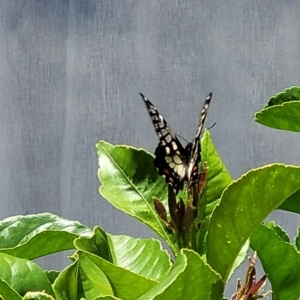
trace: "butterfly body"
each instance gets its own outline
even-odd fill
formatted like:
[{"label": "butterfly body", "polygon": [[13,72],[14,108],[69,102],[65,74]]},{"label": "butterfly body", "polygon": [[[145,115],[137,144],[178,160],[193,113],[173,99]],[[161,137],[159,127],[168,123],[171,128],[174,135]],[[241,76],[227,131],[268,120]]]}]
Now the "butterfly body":
[{"label": "butterfly body", "polygon": [[140,94],[145,103],[159,139],[159,143],[155,151],[155,155],[154,164],[160,175],[165,177],[166,182],[172,186],[176,191],[176,193],[184,188],[184,183],[187,182],[189,187],[193,186],[197,182],[199,175],[199,171],[198,166],[201,160],[200,138],[212,95],[210,92],[205,101],[201,113],[197,132],[194,139],[184,147],[182,145],[179,140],[166,121],[149,99],[142,94]]}]

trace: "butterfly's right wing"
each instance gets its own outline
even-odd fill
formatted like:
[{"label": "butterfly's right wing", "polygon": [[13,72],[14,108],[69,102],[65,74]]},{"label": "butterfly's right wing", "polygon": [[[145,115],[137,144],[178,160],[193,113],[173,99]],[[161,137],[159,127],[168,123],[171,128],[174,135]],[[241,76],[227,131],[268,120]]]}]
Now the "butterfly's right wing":
[{"label": "butterfly's right wing", "polygon": [[189,158],[187,174],[188,181],[190,186],[192,186],[196,183],[198,179],[199,171],[198,166],[201,161],[201,147],[200,140],[206,118],[212,97],[212,93],[210,93],[206,98],[205,100],[200,114],[198,127],[197,130],[194,140],[187,147],[190,151]]},{"label": "butterfly's right wing", "polygon": [[184,181],[186,176],[187,170],[186,159],[185,154],[185,150],[178,139],[176,135],[172,130],[166,121],[149,99],[140,93],[145,103],[155,129],[160,141],[155,151],[155,156],[154,163],[160,175],[165,177],[167,183],[173,186],[176,192],[183,189]]}]

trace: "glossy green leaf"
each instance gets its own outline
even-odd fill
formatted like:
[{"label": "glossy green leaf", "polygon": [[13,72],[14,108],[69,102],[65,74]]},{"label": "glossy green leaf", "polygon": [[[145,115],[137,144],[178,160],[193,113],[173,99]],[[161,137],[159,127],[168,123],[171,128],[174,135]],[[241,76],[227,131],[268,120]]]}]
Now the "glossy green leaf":
[{"label": "glossy green leaf", "polygon": [[205,195],[206,203],[206,215],[210,214],[220,198],[222,193],[227,186],[232,182],[232,179],[221,159],[219,156],[211,138],[209,131],[205,131],[203,138],[201,141],[201,149],[202,161],[207,163],[208,167],[207,182]]},{"label": "glossy green leaf", "polygon": [[298,121],[300,113],[300,87],[294,86],[295,87],[288,88],[274,96],[270,100],[267,106],[259,112],[255,113],[255,121],[261,124],[272,128],[297,132],[300,132],[300,125]]},{"label": "glossy green leaf", "polygon": [[268,103],[267,107],[270,106],[278,105],[286,102],[297,101],[299,101],[300,99],[300,87],[298,86],[294,86],[287,88],[283,91],[271,97]]},{"label": "glossy green leaf", "polygon": [[[105,292],[108,293],[110,288],[114,293],[110,295],[116,296],[122,299],[136,299],[147,291],[155,286],[157,282],[146,278],[111,263],[93,254],[86,252],[81,252],[81,250],[78,254],[81,262],[83,260],[85,263],[89,259],[89,264],[81,264],[81,270],[80,275],[84,270],[85,276],[80,278],[84,281],[84,292],[92,295],[103,295],[103,287],[102,282],[95,282],[94,278],[102,277],[104,274],[107,279],[104,283],[106,286]],[[107,282],[110,282],[108,287]],[[97,277],[95,274],[96,271]]]},{"label": "glossy green leaf", "polygon": [[109,243],[110,239],[108,239],[107,235],[100,227],[96,226],[95,227],[93,231],[93,235],[90,237],[82,236],[78,238],[74,241],[75,246],[79,249],[92,253],[103,258],[104,259],[112,262],[112,257],[111,250],[108,243]]},{"label": "glossy green leaf", "polygon": [[21,299],[24,300],[55,300],[52,296],[45,294],[47,293],[41,292],[29,292]]},{"label": "glossy green leaf", "polygon": [[163,300],[168,299],[177,300],[185,299],[194,300],[220,300],[222,297],[224,287],[220,276],[211,269],[210,266],[203,261],[198,254],[191,250],[183,250],[176,260],[169,274],[156,286],[143,295],[137,300],[146,300],[150,299],[157,300]]},{"label": "glossy green leaf", "polygon": [[290,239],[287,233],[282,227],[275,223],[275,221],[271,221],[267,223],[264,225],[271,229],[284,241],[290,243]]},{"label": "glossy green leaf", "polygon": [[243,246],[241,250],[237,256],[234,262],[230,272],[228,278],[231,278],[232,274],[234,274],[234,271],[245,261],[248,256],[250,242],[248,239],[245,244]]},{"label": "glossy green leaf", "polygon": [[110,242],[110,248],[113,254],[113,260],[115,264],[132,272],[153,280],[160,280],[167,275],[171,267],[170,257],[166,250],[163,250],[160,241],[153,239],[142,239],[121,235],[108,235]]},{"label": "glossy green leaf", "polygon": [[298,251],[300,252],[300,228],[298,228],[297,231],[297,236],[295,238],[295,245]]},{"label": "glossy green leaf", "polygon": [[298,190],[300,186],[300,167],[288,166],[280,164],[273,164],[250,171],[239,179],[233,182],[224,192],[219,204],[213,212],[209,227],[207,241],[207,261],[222,277],[225,283],[228,280],[230,271],[235,260],[242,247],[262,221],[287,198]]},{"label": "glossy green leaf", "polygon": [[[162,249],[160,242],[154,239],[136,239],[126,236],[121,236],[107,235],[108,241],[112,255],[112,263],[101,258],[91,252],[88,252],[87,249],[92,249],[92,246],[87,247],[87,238],[83,237],[78,238],[74,243],[79,251],[80,273],[82,283],[85,295],[90,299],[96,296],[116,296],[123,299],[134,299],[145,292],[150,288],[157,284],[157,281],[166,276],[170,268],[170,258],[166,251]],[[132,290],[132,284],[140,288]],[[97,235],[97,229],[94,234]],[[95,239],[91,238],[90,242]]]},{"label": "glossy green leaf", "polygon": [[22,297],[4,280],[1,277],[0,280],[0,300],[2,295],[3,299],[17,300],[21,300]]},{"label": "glossy green leaf", "polygon": [[198,215],[197,219],[201,226],[199,230],[192,234],[193,244],[192,249],[201,255],[205,254],[206,248],[206,239],[209,220],[209,217],[213,209],[218,203],[220,198],[223,191],[232,181],[232,180],[226,168],[218,154],[216,150],[210,135],[209,131],[205,131],[203,138],[201,141],[201,149],[202,163],[206,163],[208,170],[207,175],[206,186],[204,192],[199,201],[198,206]]},{"label": "glossy green leaf", "polygon": [[43,213],[41,214],[9,217],[0,222],[0,252],[9,254],[21,258],[32,259],[65,250],[74,249],[73,241],[80,235],[90,236],[92,232],[89,228],[76,221],[70,221],[49,213]]},{"label": "glossy green leaf", "polygon": [[99,167],[98,175],[101,182],[100,193],[106,199],[117,208],[126,213],[138,219],[149,226],[161,236],[168,244],[176,255],[178,248],[173,237],[167,231],[163,222],[161,221],[154,208],[153,197],[160,199],[166,207],[167,199],[167,186],[163,178],[159,176],[153,164],[153,156],[149,153],[141,149],[137,149],[127,146],[114,146],[101,140],[96,146],[98,150],[99,162]]},{"label": "glossy green leaf", "polygon": [[79,272],[80,280],[82,284],[84,294],[86,299],[93,299],[99,296],[113,296],[114,294],[113,287],[106,276],[104,272],[86,255],[82,252],[78,252],[79,260]]},{"label": "glossy green leaf", "polygon": [[298,300],[300,293],[300,278],[299,274],[300,266],[300,254],[292,244],[286,242],[280,237],[277,234],[273,229],[263,225],[259,225],[258,229],[254,233],[251,238],[251,248],[256,250],[264,269],[267,274],[272,286],[273,295],[273,299],[279,299]]},{"label": "glossy green leaf", "polygon": [[300,125],[299,121],[300,113],[300,101],[293,101],[291,102],[287,102],[280,105],[273,106],[266,108],[255,114],[255,121],[261,124],[272,128],[296,132],[300,132]]},{"label": "glossy green leaf", "polygon": [[60,274],[55,281],[53,287],[53,289],[55,293],[55,299],[58,300],[75,300],[79,299],[84,296],[82,291],[81,284],[78,280],[78,274],[79,264],[77,258],[73,263],[68,266],[63,270],[62,270]]},{"label": "glossy green leaf", "polygon": [[44,291],[50,295],[54,295],[51,285],[46,275],[42,269],[36,264],[30,261],[24,259],[18,258],[2,253],[0,253],[0,277],[2,281],[2,286],[4,281],[15,291],[22,296],[31,291]]},{"label": "glossy green leaf", "polygon": [[46,271],[45,270],[45,274],[46,274],[48,279],[51,284],[55,283],[54,282],[60,274],[60,271],[50,270]]},{"label": "glossy green leaf", "polygon": [[300,200],[300,190],[299,190],[293,194],[289,197],[282,203],[278,209],[293,212],[299,214],[300,214],[300,204],[299,206]]},{"label": "glossy green leaf", "polygon": [[[112,255],[110,262],[129,271],[152,280],[159,280],[165,276],[169,271],[171,267],[170,257],[166,250],[163,250],[160,241],[153,239],[142,239],[121,235],[113,235],[107,234],[108,241]],[[92,243],[96,240],[94,237],[90,238],[80,237],[75,242],[76,248],[82,251],[97,255],[97,251],[89,251],[98,246]],[[87,242],[91,243],[89,247],[87,247]],[[96,227],[95,234],[96,236],[98,233]]]},{"label": "glossy green leaf", "polygon": [[111,254],[108,260],[106,256],[99,255],[99,251],[98,251],[100,244],[97,242],[102,233],[99,233],[99,228],[95,226],[93,237],[89,238],[83,237],[78,238],[75,242],[76,248],[79,250],[91,253],[101,257],[120,267],[137,274],[153,280],[159,280],[167,274],[171,266],[170,257],[166,250],[163,250],[160,241],[153,239],[145,239],[133,238],[129,236],[119,235],[113,235],[107,234],[107,240]]}]

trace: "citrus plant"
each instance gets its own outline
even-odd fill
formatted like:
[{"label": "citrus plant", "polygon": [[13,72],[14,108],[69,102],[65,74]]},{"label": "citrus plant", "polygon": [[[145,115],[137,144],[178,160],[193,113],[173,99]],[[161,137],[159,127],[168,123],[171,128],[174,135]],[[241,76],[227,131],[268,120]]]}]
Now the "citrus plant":
[{"label": "citrus plant", "polygon": [[[244,282],[238,281],[236,294],[228,295],[232,300],[251,300],[269,296],[275,299],[299,300],[300,288],[300,230],[294,239],[290,238],[284,228],[274,222],[262,223],[276,209],[300,214],[300,167],[276,163],[263,166],[249,171],[236,180],[232,179],[213,144],[209,131],[205,131],[201,142],[202,162],[199,181],[195,188],[181,191],[176,196],[173,190],[157,172],[153,164],[153,155],[145,150],[121,145],[112,145],[102,140],[96,145],[99,161],[100,194],[115,207],[150,227],[162,239],[169,245],[171,253],[166,252],[158,239],[143,239],[105,233],[99,226],[91,229],[75,221],[66,220],[49,213],[10,217],[0,222],[0,298],[7,300],[24,299],[145,299],[183,299],[216,300],[225,299],[224,290],[235,269],[251,254]],[[300,87],[291,87],[272,97],[266,107],[255,115],[255,121],[271,128],[300,132]],[[33,259],[70,249],[74,249],[70,264],[62,270],[57,271],[43,270]],[[256,254],[266,274],[255,274]],[[266,280],[270,282],[272,291],[262,291]]]}]

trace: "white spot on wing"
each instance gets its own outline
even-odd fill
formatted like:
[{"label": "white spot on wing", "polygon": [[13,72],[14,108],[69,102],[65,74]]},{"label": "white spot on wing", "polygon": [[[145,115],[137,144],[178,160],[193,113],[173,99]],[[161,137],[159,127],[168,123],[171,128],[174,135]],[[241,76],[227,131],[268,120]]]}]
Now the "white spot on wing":
[{"label": "white spot on wing", "polygon": [[165,159],[167,163],[172,163],[172,158],[170,156],[166,156]]},{"label": "white spot on wing", "polygon": [[175,170],[181,180],[185,177],[186,171],[185,165],[181,164],[182,165],[177,165],[175,168]]},{"label": "white spot on wing", "polygon": [[187,174],[188,181],[190,181],[191,178],[194,165],[195,164],[191,163],[188,165]]},{"label": "white spot on wing", "polygon": [[169,132],[165,129],[162,129],[161,132],[163,136],[166,136],[168,133]]},{"label": "white spot on wing", "polygon": [[170,163],[169,165],[171,169],[172,167],[172,170],[175,166],[175,164],[174,163]]},{"label": "white spot on wing", "polygon": [[173,141],[172,144],[173,150],[175,150],[175,152],[178,148],[176,142]]},{"label": "white spot on wing", "polygon": [[165,138],[167,143],[170,143],[172,139],[172,137],[168,134]]},{"label": "white spot on wing", "polygon": [[173,157],[173,161],[177,164],[180,165],[178,164],[182,164],[182,161],[178,155],[176,155]]}]

